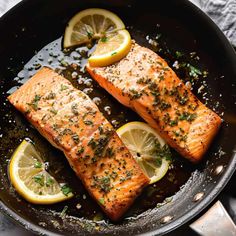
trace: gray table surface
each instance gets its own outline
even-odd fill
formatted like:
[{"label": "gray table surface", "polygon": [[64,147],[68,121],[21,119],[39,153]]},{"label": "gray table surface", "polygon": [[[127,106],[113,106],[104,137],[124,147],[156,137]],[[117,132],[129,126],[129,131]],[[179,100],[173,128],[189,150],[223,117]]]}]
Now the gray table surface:
[{"label": "gray table surface", "polygon": [[[190,0],[204,10],[217,24],[221,28],[225,34],[229,39],[233,45],[236,45],[236,0]],[[0,213],[0,236],[33,236],[33,234],[23,229],[17,225],[10,219]],[[16,4],[22,0],[0,0],[0,17],[7,11]]]}]

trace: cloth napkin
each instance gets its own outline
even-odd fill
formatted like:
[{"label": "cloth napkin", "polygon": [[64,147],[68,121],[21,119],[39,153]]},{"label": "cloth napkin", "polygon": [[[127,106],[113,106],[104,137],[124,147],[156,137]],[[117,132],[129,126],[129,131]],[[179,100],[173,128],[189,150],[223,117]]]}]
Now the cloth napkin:
[{"label": "cloth napkin", "polygon": [[236,47],[236,0],[189,0],[195,4],[205,12],[219,27],[221,29],[232,44],[232,45]]}]

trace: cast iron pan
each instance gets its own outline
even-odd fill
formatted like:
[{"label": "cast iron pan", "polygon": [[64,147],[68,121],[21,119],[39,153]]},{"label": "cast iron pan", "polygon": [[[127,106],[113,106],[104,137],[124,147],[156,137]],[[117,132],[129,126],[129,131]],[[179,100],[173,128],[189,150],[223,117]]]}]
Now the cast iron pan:
[{"label": "cast iron pan", "polygon": [[[236,160],[235,156],[236,112],[236,57],[231,46],[225,37],[212,21],[198,9],[186,0],[156,1],[142,1],[62,0],[27,0],[22,2],[0,19],[0,89],[1,93],[0,102],[0,175],[1,179],[0,204],[1,211],[8,215],[28,229],[36,233],[72,235],[90,234],[112,235],[163,234],[175,229],[192,218],[205,208],[217,195],[223,188],[235,170]],[[61,50],[61,37],[67,22],[76,12],[91,7],[99,7],[108,9],[117,13],[129,28],[132,37],[141,44],[155,50],[172,65],[176,59],[176,51],[180,51],[185,55],[178,59],[180,63],[187,62],[203,71],[209,71],[205,79],[202,75],[198,80],[194,80],[193,90],[196,95],[212,109],[222,116],[224,121],[219,133],[210,148],[201,164],[195,166],[185,161],[174,152],[174,168],[155,186],[151,186],[146,189],[126,215],[123,220],[115,224],[102,215],[99,208],[89,197],[86,191],[69,167],[63,155],[58,151],[52,148],[46,140],[7,102],[6,97],[32,75],[43,64],[48,65],[48,57],[54,61],[49,65],[70,80],[73,67],[59,64]],[[75,198],[68,202],[45,207],[32,205],[21,199],[9,183],[7,170],[9,159],[17,145],[26,137],[31,139],[47,161],[49,161],[49,172],[54,173],[58,171],[57,177],[62,181],[67,181],[72,187],[76,194]],[[118,103],[95,83],[90,81],[88,74],[81,72],[78,66],[77,71],[82,78],[87,77],[86,86],[93,86],[94,92],[90,93],[91,97],[98,96],[102,98],[102,103],[99,107],[110,121],[115,120],[113,124],[116,128],[128,121],[140,119],[137,115],[122,106]],[[80,49],[63,57],[78,64],[82,61],[76,57]],[[151,38],[158,36],[159,48],[154,48],[149,44],[147,34]],[[189,78],[187,70],[175,70],[182,79]],[[112,114],[107,113],[103,110],[105,105],[112,105]],[[64,216],[60,214],[66,204],[69,208]],[[203,92],[198,93],[198,88],[203,84],[205,88]],[[76,82],[72,82],[80,89],[84,89],[84,84],[80,85]],[[201,193],[199,201],[195,201],[197,193]],[[75,208],[78,203],[82,205],[82,209]],[[53,41],[55,41],[41,51],[40,50]],[[224,167],[220,173],[215,170]]]}]

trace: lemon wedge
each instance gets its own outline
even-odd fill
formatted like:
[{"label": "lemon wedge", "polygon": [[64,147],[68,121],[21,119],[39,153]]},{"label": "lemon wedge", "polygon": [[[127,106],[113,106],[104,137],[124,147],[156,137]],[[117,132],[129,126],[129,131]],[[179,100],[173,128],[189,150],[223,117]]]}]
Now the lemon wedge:
[{"label": "lemon wedge", "polygon": [[35,149],[32,143],[24,140],[18,147],[15,151],[10,161],[9,170],[9,175],[11,182],[18,193],[28,201],[35,204],[50,204],[60,202],[68,199],[74,196],[73,195],[70,189],[67,185],[60,185],[53,176],[50,175],[46,170],[46,165],[42,160],[39,154]]},{"label": "lemon wedge", "polygon": [[144,172],[150,179],[150,185],[160,180],[168,171],[171,160],[171,153],[168,146],[163,139],[159,136],[155,130],[145,123],[141,122],[131,122],[124,125],[117,130],[117,133],[138,163]]},{"label": "lemon wedge", "polygon": [[115,14],[107,10],[103,9],[95,8],[90,8],[82,11],[78,13],[69,21],[68,25],[65,30],[63,45],[65,49],[66,48],[83,44],[90,43],[94,40],[98,40],[97,43],[96,48],[89,60],[90,66],[106,66],[111,64],[121,59],[126,56],[129,51],[131,47],[131,38],[129,32],[125,30],[125,26],[121,19]]}]

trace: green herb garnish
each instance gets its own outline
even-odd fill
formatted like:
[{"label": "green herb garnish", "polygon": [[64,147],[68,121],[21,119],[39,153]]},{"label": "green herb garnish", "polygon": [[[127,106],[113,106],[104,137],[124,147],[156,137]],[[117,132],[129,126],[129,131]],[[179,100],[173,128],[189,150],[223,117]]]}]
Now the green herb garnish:
[{"label": "green herb garnish", "polygon": [[87,37],[90,39],[92,39],[93,35],[93,33],[91,32],[87,32]]},{"label": "green herb garnish", "polygon": [[84,122],[83,120],[84,124],[89,125],[93,125],[93,122],[90,120],[84,120]]},{"label": "green herb garnish", "polygon": [[82,147],[78,149],[77,154],[78,155],[82,154],[84,151],[84,147]]},{"label": "green herb garnish", "polygon": [[68,207],[69,206],[65,205],[60,215],[62,218],[65,216],[67,209],[68,211]]},{"label": "green herb garnish", "polygon": [[38,102],[39,102],[41,98],[42,97],[36,94],[34,98],[31,102],[32,103],[26,103],[31,106],[35,111],[38,110]]},{"label": "green herb garnish", "polygon": [[61,89],[60,90],[62,91],[68,89],[69,87],[63,84],[61,84]]},{"label": "green herb garnish", "polygon": [[101,39],[101,43],[102,42],[104,43],[108,41],[108,38],[105,36],[104,35]]},{"label": "green herb garnish", "polygon": [[37,161],[34,165],[35,168],[41,168],[42,167],[42,163]]},{"label": "green herb garnish", "polygon": [[39,184],[39,185],[44,186],[44,176],[42,175],[37,175],[33,177],[34,181]]},{"label": "green herb garnish", "polygon": [[104,198],[100,198],[99,201],[100,204],[103,205],[104,205],[105,201]]},{"label": "green herb garnish", "polygon": [[50,177],[49,176],[46,182],[46,185],[47,187],[51,186],[54,182],[54,180]]},{"label": "green herb garnish", "polygon": [[62,186],[61,189],[62,193],[66,196],[68,196],[71,192],[72,194],[72,189],[66,184]]},{"label": "green herb garnish", "polygon": [[179,58],[183,56],[183,53],[179,51],[176,51],[175,53],[177,58]]},{"label": "green herb garnish", "polygon": [[53,107],[49,110],[49,111],[55,115],[56,115],[58,111]]},{"label": "green herb garnish", "polygon": [[199,76],[200,75],[202,75],[202,72],[197,68],[189,64],[187,64],[187,66],[189,69],[189,74],[190,76],[195,78]]}]

